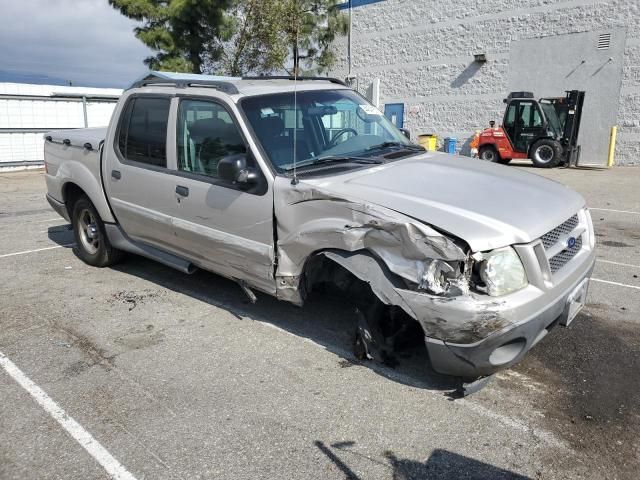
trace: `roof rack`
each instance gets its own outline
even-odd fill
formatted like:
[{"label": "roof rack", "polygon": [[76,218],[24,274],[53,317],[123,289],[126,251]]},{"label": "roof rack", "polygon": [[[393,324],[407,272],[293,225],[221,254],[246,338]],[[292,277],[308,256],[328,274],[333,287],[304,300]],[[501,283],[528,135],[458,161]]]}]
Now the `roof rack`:
[{"label": "roof rack", "polygon": [[347,86],[345,82],[339,79],[330,77],[312,76],[300,76],[296,77],[292,76],[245,76],[240,79],[245,80],[282,80],[315,81],[326,81],[340,85]]},{"label": "roof rack", "polygon": [[197,74],[168,72],[150,71],[142,77],[131,84],[128,88],[129,89],[152,85],[157,86],[170,86],[179,88],[194,87],[209,87],[214,88],[228,94],[238,94],[239,92],[237,88],[233,82],[241,79],[238,77],[229,77]]},{"label": "roof rack", "polygon": [[131,84],[128,89],[136,88],[153,85],[154,86],[168,86],[180,88],[193,87],[211,87],[228,94],[238,94],[239,92],[235,82],[242,80],[274,80],[325,81],[341,85],[346,86],[345,82],[336,78],[315,76],[303,76],[299,77],[287,76],[259,76],[229,77],[198,74],[151,71],[146,74]]}]

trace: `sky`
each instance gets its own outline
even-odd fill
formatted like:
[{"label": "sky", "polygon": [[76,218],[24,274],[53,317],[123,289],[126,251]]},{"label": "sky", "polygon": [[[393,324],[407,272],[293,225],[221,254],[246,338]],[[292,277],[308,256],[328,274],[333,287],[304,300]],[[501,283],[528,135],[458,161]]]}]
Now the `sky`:
[{"label": "sky", "polygon": [[148,70],[142,60],[154,53],[136,39],[133,32],[136,23],[121,14],[110,6],[107,0],[0,0],[0,16],[2,23],[0,30],[0,81],[14,81],[26,83],[52,83],[62,84],[69,81],[78,86],[125,87]]}]

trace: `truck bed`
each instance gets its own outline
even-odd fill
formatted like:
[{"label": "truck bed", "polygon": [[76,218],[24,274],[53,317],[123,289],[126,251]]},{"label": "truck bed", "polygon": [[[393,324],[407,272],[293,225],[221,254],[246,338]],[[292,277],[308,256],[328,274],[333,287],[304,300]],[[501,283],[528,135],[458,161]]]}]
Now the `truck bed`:
[{"label": "truck bed", "polygon": [[85,143],[91,144],[92,149],[97,150],[100,144],[106,137],[107,127],[98,127],[96,128],[70,129],[68,130],[54,130],[45,134],[45,138],[51,137],[52,142],[61,143],[67,140],[69,141],[71,146],[84,148]]},{"label": "truck bed", "polygon": [[115,221],[110,211],[101,183],[100,144],[106,139],[107,127],[93,128],[51,131],[44,135],[45,139],[44,154],[49,201],[56,210],[66,218],[64,209],[65,195],[63,189],[67,182],[80,185],[94,204],[103,220],[107,222]]}]

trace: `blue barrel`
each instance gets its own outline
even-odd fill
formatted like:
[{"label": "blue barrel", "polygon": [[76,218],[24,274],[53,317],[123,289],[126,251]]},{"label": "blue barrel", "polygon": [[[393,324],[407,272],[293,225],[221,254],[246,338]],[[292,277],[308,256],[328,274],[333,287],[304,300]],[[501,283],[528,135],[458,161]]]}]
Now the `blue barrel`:
[{"label": "blue barrel", "polygon": [[447,137],[444,139],[445,145],[445,152],[451,154],[455,154],[456,152],[457,138],[455,137]]}]

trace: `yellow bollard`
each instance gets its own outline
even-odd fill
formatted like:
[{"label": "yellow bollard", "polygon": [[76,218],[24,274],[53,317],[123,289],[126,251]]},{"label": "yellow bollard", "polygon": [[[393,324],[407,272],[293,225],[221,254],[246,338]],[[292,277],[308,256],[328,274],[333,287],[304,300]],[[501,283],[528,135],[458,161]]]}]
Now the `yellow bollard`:
[{"label": "yellow bollard", "polygon": [[610,140],[608,160],[608,164],[607,165],[609,168],[614,166],[614,159],[615,147],[617,135],[617,126],[615,125],[611,127]]}]

